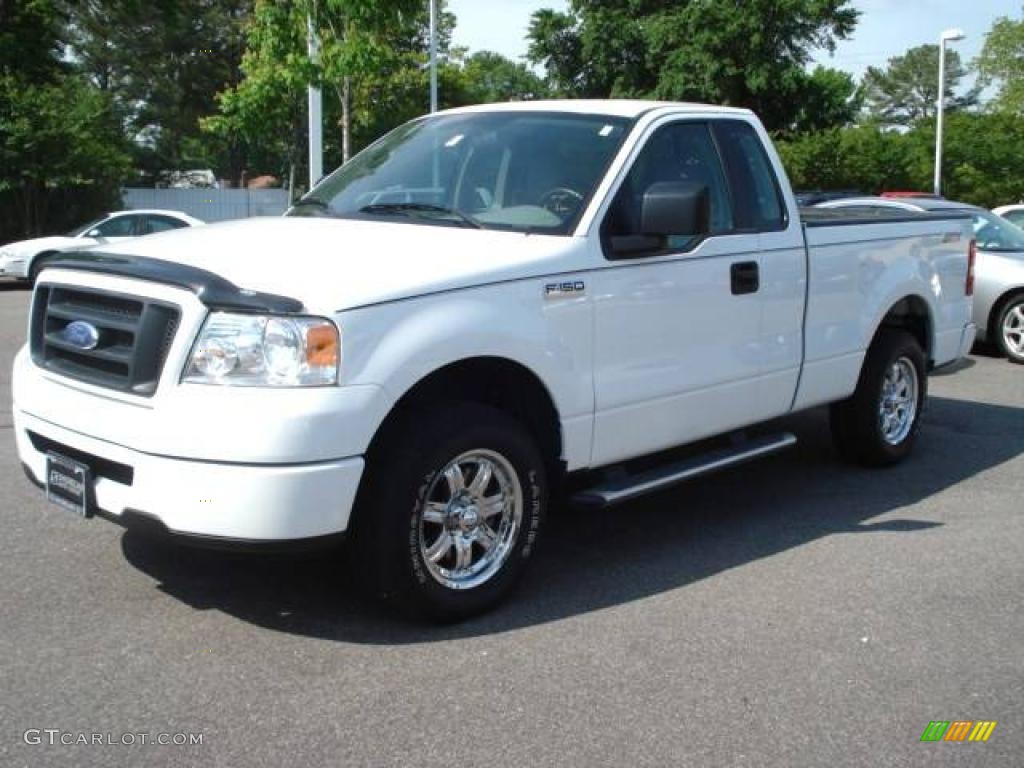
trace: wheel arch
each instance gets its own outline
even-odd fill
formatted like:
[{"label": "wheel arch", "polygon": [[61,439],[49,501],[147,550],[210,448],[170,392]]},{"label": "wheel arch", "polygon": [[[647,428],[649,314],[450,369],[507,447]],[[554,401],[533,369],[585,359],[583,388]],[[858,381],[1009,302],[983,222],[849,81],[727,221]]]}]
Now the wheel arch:
[{"label": "wheel arch", "polygon": [[41,260],[60,253],[60,249],[48,248],[28,257],[25,266],[25,274],[27,280],[33,280],[33,270]]},{"label": "wheel arch", "polygon": [[933,361],[935,327],[931,308],[925,298],[917,294],[907,294],[890,305],[877,324],[870,340],[869,347],[884,329],[901,329],[907,331],[917,340],[925,354],[926,363],[930,366]]},{"label": "wheel arch", "polygon": [[563,437],[559,412],[549,389],[535,372],[520,362],[502,356],[474,356],[448,363],[423,376],[408,388],[395,402],[371,439],[367,454],[372,455],[411,414],[434,403],[457,401],[475,402],[500,409],[520,420],[533,436],[551,469],[558,470],[563,454]]},{"label": "wheel arch", "polygon": [[986,343],[997,343],[998,335],[999,330],[997,326],[1001,315],[1007,304],[1016,298],[1024,294],[1024,285],[1019,285],[1006,290],[995,299],[992,303],[986,323]]}]

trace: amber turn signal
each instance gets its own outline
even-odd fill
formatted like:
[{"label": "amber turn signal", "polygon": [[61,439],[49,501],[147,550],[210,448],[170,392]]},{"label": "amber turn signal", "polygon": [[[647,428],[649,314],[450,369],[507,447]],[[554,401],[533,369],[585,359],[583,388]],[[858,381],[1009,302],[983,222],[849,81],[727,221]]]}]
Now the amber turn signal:
[{"label": "amber turn signal", "polygon": [[306,337],[306,361],[308,365],[319,367],[336,367],[340,358],[340,344],[337,330],[331,325],[325,324],[309,328]]}]

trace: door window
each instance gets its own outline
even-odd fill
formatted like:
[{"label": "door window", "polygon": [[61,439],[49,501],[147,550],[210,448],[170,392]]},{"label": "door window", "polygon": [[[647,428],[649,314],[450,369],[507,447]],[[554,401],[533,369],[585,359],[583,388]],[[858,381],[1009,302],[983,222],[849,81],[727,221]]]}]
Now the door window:
[{"label": "door window", "polygon": [[[649,139],[639,154],[617,193],[606,219],[605,234],[611,237],[641,235],[641,211],[645,194],[652,185],[662,182],[686,182],[697,183],[707,189],[709,206],[709,235],[728,233],[734,229],[733,214],[726,179],[715,144],[706,123],[682,122],[661,127]],[[701,235],[679,233],[668,238],[667,251],[678,252],[688,250],[694,246]]]},{"label": "door window", "polygon": [[136,220],[140,217],[131,215],[126,215],[108,219],[96,227],[101,237],[109,238],[112,237],[130,237],[135,235],[135,226]]},{"label": "door window", "polygon": [[186,223],[178,219],[166,216],[150,215],[145,218],[143,226],[142,234],[150,234],[185,227]]}]

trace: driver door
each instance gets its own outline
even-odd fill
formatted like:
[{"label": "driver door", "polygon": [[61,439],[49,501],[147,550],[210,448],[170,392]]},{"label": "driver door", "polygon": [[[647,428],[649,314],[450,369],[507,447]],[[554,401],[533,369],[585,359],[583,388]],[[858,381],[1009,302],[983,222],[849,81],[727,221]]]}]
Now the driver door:
[{"label": "driver door", "polygon": [[[629,169],[604,216],[600,249],[594,260],[604,263],[592,276],[595,313],[595,415],[592,466],[599,466],[718,434],[759,420],[759,342],[763,301],[755,281],[761,261],[759,232],[739,226],[724,168],[709,121],[676,121],[654,126]],[[676,181],[707,188],[708,232],[699,234],[681,232],[664,240],[664,247],[648,253],[616,253],[611,246],[612,238],[639,235],[644,194],[652,185]]]}]

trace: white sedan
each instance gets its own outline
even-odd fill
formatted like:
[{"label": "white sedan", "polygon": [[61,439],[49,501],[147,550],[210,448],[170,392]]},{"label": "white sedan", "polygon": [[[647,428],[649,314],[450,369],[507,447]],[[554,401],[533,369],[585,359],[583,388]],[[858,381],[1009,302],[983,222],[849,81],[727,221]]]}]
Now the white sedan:
[{"label": "white sedan", "polygon": [[88,223],[65,235],[37,238],[10,243],[0,247],[0,276],[9,276],[34,281],[38,270],[35,261],[40,256],[54,253],[81,249],[103,243],[113,242],[169,230],[200,225],[204,222],[179,211],[153,209],[113,212]]}]

